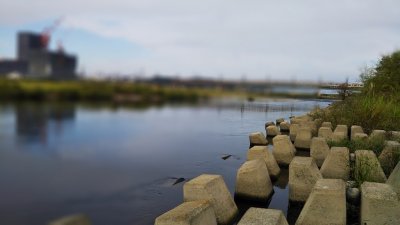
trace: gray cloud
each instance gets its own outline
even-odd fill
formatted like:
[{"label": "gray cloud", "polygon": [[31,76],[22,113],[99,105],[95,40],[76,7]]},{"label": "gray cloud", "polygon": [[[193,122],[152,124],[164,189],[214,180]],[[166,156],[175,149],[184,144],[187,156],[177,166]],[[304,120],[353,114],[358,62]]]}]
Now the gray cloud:
[{"label": "gray cloud", "polygon": [[101,36],[126,40],[141,46],[149,53],[145,57],[120,60],[114,62],[86,65],[91,71],[99,70],[128,72],[143,68],[150,73],[159,72],[173,74],[177,73],[190,75],[197,73],[212,76],[222,74],[226,77],[239,78],[245,73],[249,79],[263,79],[267,76],[280,79],[303,79],[344,80],[348,75],[353,81],[357,78],[359,68],[366,64],[371,64],[382,54],[388,53],[399,47],[400,33],[400,1],[370,0],[358,1],[340,0],[336,1],[318,0],[292,1],[239,1],[218,0],[184,1],[173,0],[139,1],[125,0],[103,1],[90,0],[86,1],[73,0],[64,2],[45,0],[35,1],[34,5],[29,0],[17,0],[3,3],[0,12],[0,24],[13,25],[56,17],[60,15],[66,15],[65,27],[85,30]]}]

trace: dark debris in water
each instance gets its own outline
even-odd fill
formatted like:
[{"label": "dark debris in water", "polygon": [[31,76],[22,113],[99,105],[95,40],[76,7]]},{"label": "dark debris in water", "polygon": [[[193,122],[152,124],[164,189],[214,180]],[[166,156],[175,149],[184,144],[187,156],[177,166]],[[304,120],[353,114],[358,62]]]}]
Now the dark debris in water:
[{"label": "dark debris in water", "polygon": [[230,158],[232,158],[236,160],[240,160],[241,158],[239,156],[228,154],[223,154],[221,158],[224,160],[226,160]]}]

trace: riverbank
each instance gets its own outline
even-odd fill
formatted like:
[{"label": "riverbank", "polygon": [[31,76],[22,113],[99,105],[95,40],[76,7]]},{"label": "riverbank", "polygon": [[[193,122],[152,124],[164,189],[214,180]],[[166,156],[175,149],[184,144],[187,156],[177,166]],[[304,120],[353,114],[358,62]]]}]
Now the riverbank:
[{"label": "riverbank", "polygon": [[220,98],[233,97],[251,101],[262,98],[274,98],[317,99],[318,95],[311,93],[259,93],[247,91],[243,89],[202,88],[198,87],[191,87],[168,85],[158,85],[147,83],[142,83],[115,81],[99,81],[87,80],[65,81],[39,80],[21,79],[15,80],[2,78],[0,81],[0,99],[14,101],[85,101],[90,102],[99,101],[119,103],[152,104],[156,104],[168,102],[194,102],[216,98]]}]

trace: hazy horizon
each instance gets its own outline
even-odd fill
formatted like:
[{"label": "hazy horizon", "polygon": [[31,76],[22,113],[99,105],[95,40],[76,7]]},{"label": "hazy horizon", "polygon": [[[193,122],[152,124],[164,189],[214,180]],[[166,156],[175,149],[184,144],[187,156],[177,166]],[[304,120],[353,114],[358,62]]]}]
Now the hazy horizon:
[{"label": "hazy horizon", "polygon": [[8,1],[0,0],[3,7],[0,8],[0,58],[15,58],[16,32],[22,30],[40,32],[59,18],[64,18],[52,35],[51,48],[55,50],[58,40],[61,40],[67,52],[77,55],[79,59],[78,73],[83,71],[87,74],[123,74],[128,75],[141,74],[148,77],[158,74],[189,78],[195,76],[228,80],[239,80],[244,77],[248,80],[286,80],[331,81],[342,82],[348,77],[351,82],[357,81],[361,68],[366,65],[374,65],[381,55],[390,53],[399,48],[400,2],[391,0],[348,1],[342,0],[333,2],[312,0],[293,2],[255,1],[250,2],[225,0],[188,2],[159,0],[146,2],[121,0],[109,1],[79,1],[75,0],[58,2],[47,0],[32,2],[24,0]]}]

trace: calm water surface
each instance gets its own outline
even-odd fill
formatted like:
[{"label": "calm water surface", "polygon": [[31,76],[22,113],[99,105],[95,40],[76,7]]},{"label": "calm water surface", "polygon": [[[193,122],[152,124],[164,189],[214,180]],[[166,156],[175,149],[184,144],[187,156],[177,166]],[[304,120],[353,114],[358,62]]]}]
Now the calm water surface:
[{"label": "calm water surface", "polygon": [[[248,144],[248,133],[255,131],[264,131],[264,123],[269,120],[303,114],[316,105],[326,106],[329,102],[305,101],[286,101],[284,102],[260,102],[274,106],[281,105],[283,111],[269,108],[267,112],[233,107],[201,106],[174,106],[152,107],[139,109],[118,107],[90,106],[75,104],[40,104],[36,103],[6,104],[0,106],[0,224],[15,225],[42,225],[53,219],[61,216],[80,212],[88,214],[95,225],[153,225],[155,217],[182,203],[182,182],[174,185],[177,178],[191,179],[203,173],[221,174],[233,195],[236,171],[245,160]],[[293,213],[288,208],[287,169],[274,186],[275,193],[267,207],[281,209],[287,214]],[[234,155],[226,160],[220,158],[226,154]],[[294,106],[289,110],[283,108],[288,106]]]}]

